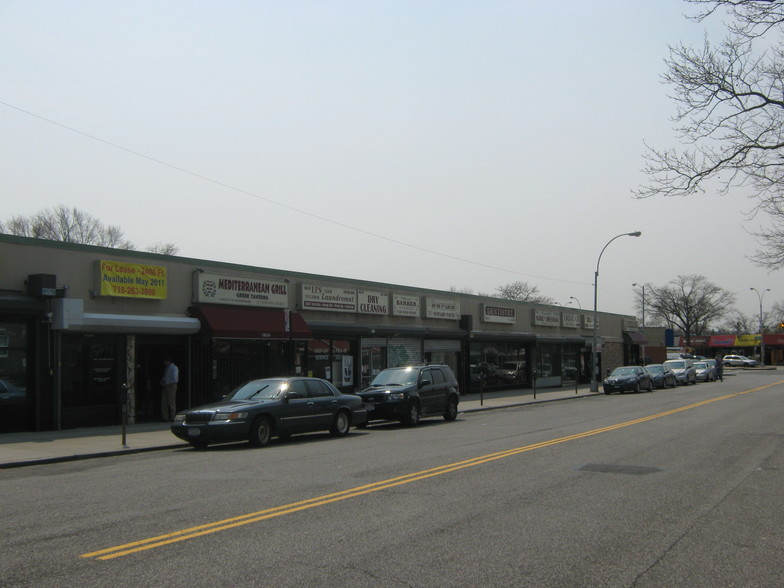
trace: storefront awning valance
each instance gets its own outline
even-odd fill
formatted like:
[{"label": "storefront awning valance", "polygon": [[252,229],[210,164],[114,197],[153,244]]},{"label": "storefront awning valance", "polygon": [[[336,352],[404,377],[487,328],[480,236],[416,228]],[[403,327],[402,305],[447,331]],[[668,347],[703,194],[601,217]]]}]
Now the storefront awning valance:
[{"label": "storefront awning valance", "polygon": [[647,345],[648,342],[645,336],[641,333],[637,331],[627,331],[623,333],[624,343],[639,345]]},{"label": "storefront awning valance", "polygon": [[568,336],[546,335],[536,335],[536,342],[539,343],[569,344],[583,344],[585,339],[580,336]]},{"label": "storefront awning valance", "polygon": [[217,338],[275,339],[309,339],[313,336],[311,330],[301,315],[292,311],[261,309],[210,307],[200,306],[190,308],[191,314],[201,320],[205,332],[210,336]]},{"label": "storefront awning valance", "polygon": [[522,342],[534,342],[537,336],[529,332],[493,331],[482,331],[472,330],[469,335],[469,339],[479,341],[491,341]]}]

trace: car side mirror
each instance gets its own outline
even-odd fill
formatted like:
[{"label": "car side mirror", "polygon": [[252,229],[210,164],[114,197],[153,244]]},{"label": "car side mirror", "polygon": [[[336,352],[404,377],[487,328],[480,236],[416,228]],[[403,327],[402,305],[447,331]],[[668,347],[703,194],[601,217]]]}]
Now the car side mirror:
[{"label": "car side mirror", "polygon": [[420,388],[426,386],[431,385],[432,383],[432,381],[428,379],[424,379],[420,382],[419,386]]}]

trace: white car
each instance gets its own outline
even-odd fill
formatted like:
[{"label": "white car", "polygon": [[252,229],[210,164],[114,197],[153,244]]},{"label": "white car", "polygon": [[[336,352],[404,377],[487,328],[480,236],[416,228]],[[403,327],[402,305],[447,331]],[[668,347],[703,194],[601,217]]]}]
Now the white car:
[{"label": "white car", "polygon": [[756,360],[749,358],[745,356],[737,355],[725,355],[722,359],[723,365],[727,366],[742,367],[756,367],[757,363]]}]

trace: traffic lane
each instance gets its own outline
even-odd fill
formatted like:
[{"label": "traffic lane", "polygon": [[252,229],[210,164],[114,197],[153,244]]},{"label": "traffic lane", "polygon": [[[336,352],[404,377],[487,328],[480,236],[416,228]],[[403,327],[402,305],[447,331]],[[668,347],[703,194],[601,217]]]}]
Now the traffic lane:
[{"label": "traffic lane", "polygon": [[[738,488],[738,478],[745,479],[749,465],[735,466],[738,459],[730,456],[730,450],[738,451],[744,460],[751,454],[765,455],[772,449],[753,441],[747,444],[736,442],[730,449],[721,444],[731,429],[724,429],[719,436],[695,441],[692,435],[682,435],[680,422],[665,444],[675,444],[674,451],[631,450],[635,446],[625,436],[610,445],[611,453],[622,447],[639,460],[662,462],[662,453],[680,459],[683,440],[689,443],[695,457],[706,453],[710,464],[718,454],[724,456],[721,479],[710,467],[694,467],[693,459],[683,461],[686,473],[662,468],[610,462],[620,470],[576,469],[575,478],[547,475],[552,469],[551,456],[541,455],[530,464],[538,478],[525,483],[519,470],[510,478],[495,478],[489,489],[476,499],[477,508],[452,500],[460,490],[478,487],[482,474],[463,472],[473,478],[468,486],[450,487],[460,479],[447,477],[434,505],[432,487],[426,493],[407,487],[363,498],[363,507],[371,512],[388,512],[357,533],[336,536],[341,555],[336,562],[334,552],[310,558],[319,541],[309,541],[306,534],[314,529],[306,524],[295,534],[296,551],[310,554],[304,563],[287,553],[265,553],[265,578],[289,586],[331,579],[330,585],[390,585],[402,581],[416,585],[453,585],[457,583],[514,583],[597,585],[627,585],[645,579],[645,573],[667,559],[677,539],[690,536],[692,529],[713,518],[709,514]],[[316,536],[330,538],[329,521],[337,521],[341,509],[314,512],[310,524],[327,524]],[[291,529],[280,519],[264,529],[273,545],[289,536]],[[698,572],[705,585],[727,584],[727,576],[709,567]],[[240,530],[227,539],[241,549],[259,536],[250,529]],[[642,467],[661,470],[660,480],[622,470]],[[751,575],[758,580],[765,574],[769,580],[779,572],[774,561]],[[685,561],[687,574],[695,574],[691,560],[696,555],[692,549]],[[706,537],[707,548],[712,551],[716,537]],[[736,556],[734,568],[748,569]],[[706,476],[724,484],[706,485]],[[215,555],[203,550],[200,559]],[[607,473],[616,478],[607,485]],[[708,428],[721,431],[713,421]],[[557,447],[572,455],[566,445]],[[534,449],[524,457],[537,456]],[[557,471],[568,471],[565,463]],[[278,556],[279,561],[266,568]]]},{"label": "traffic lane", "polygon": [[[587,498],[570,507],[568,498],[574,494],[608,496],[607,488],[558,495],[554,490],[566,484],[585,484],[597,472],[580,472],[574,481],[560,473],[578,471],[570,463],[558,465],[552,458],[564,452],[575,457],[588,446],[594,455],[603,434],[571,443],[531,451],[455,473],[394,488],[339,504],[333,504],[115,560],[107,567],[87,565],[81,583],[100,585],[108,568],[130,580],[147,580],[175,568],[178,573],[167,581],[179,584],[232,578],[241,583],[253,574],[240,564],[249,554],[261,559],[266,575],[287,586],[325,570],[339,578],[360,584],[368,579],[395,578],[396,571],[404,570],[402,578],[420,577],[436,584],[457,579],[425,557],[432,552],[456,565],[461,577],[470,574],[501,581],[522,572],[511,566],[523,548],[519,539],[536,526],[547,531],[523,542],[541,564],[541,574],[559,567],[535,548],[555,539],[550,550],[566,542],[559,529],[573,527],[589,537],[601,536],[590,528],[595,515],[581,512]],[[454,424],[435,423],[413,430],[388,427],[346,440],[293,442],[258,452],[226,447],[214,452],[175,452],[167,456],[157,478],[154,460],[144,457],[129,470],[145,476],[149,505],[142,509],[136,494],[125,496],[131,507],[98,524],[97,513],[85,513],[98,528],[74,533],[80,543],[91,543],[90,548],[117,544],[117,536],[138,538],[160,529],[173,530],[196,521],[209,521],[266,503],[279,505],[299,492],[313,497],[319,487],[346,489],[354,481],[378,481],[376,474],[391,470],[398,474],[419,460],[431,466],[443,456],[461,456],[467,439],[487,439],[484,419],[466,419]],[[558,429],[560,420],[603,423],[613,410],[626,411],[637,402],[651,400],[644,395],[637,397],[601,397],[601,404],[557,403],[561,410],[493,411],[499,429],[514,431],[502,443],[494,433],[491,441],[476,441],[474,445],[501,443],[506,449],[534,436],[544,440]],[[123,475],[109,467],[70,472],[58,470],[57,480],[63,488],[73,485],[72,475],[83,479],[93,471],[104,481],[101,496],[122,490],[123,481],[113,486],[107,482]],[[509,511],[522,513],[533,524],[509,534]],[[564,520],[538,519],[539,509],[562,511]],[[339,562],[335,566],[317,556],[326,545]],[[345,455],[335,453],[333,445],[351,442],[351,450]],[[456,543],[432,551],[440,536]],[[620,445],[612,444],[613,451],[634,446],[625,437]],[[89,483],[85,489],[87,502],[97,500]],[[84,563],[56,562],[72,567],[75,575]],[[665,394],[658,401],[668,405],[672,400]],[[399,560],[398,554],[412,552],[414,556]],[[168,489],[178,497],[174,507]],[[132,563],[143,558],[142,570]],[[58,542],[53,532],[48,547]],[[281,485],[281,475],[288,473],[290,477]],[[512,472],[517,472],[511,482],[505,479]],[[292,470],[291,459],[300,461]]]}]

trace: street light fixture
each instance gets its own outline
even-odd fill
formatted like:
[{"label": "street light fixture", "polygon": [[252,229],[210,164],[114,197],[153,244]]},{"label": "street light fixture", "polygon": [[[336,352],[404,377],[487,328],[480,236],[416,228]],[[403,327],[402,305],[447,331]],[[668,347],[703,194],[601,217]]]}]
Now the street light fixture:
[{"label": "street light fixture", "polygon": [[592,392],[598,392],[598,383],[597,376],[599,371],[598,366],[598,356],[597,352],[598,342],[598,283],[599,269],[602,256],[607,247],[615,240],[623,236],[640,237],[642,232],[636,231],[634,232],[624,233],[617,235],[608,241],[602,249],[597,260],[594,282],[594,296],[593,319],[593,335],[592,358],[592,376],[590,388]]},{"label": "street light fixture", "polygon": [[759,303],[759,321],[760,343],[760,356],[761,361],[760,364],[763,368],[765,365],[765,352],[764,343],[763,320],[763,300],[765,292],[771,291],[768,287],[760,293],[760,291],[753,287],[749,289],[755,291],[758,297]]},{"label": "street light fixture", "polygon": [[579,308],[582,309],[580,302],[576,297],[572,296],[570,296],[570,300],[574,300],[577,303]]}]

